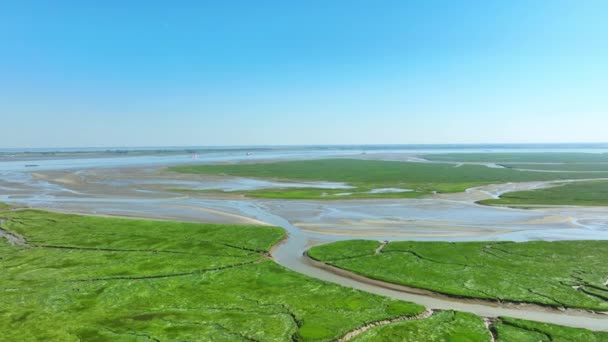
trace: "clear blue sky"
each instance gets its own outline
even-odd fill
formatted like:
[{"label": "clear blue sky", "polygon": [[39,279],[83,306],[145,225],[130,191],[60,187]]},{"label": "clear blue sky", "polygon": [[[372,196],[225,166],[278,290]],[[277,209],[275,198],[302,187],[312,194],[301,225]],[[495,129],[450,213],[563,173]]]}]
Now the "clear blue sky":
[{"label": "clear blue sky", "polygon": [[21,1],[0,2],[0,147],[298,144],[545,142],[608,142],[608,0],[374,1],[96,1]]}]

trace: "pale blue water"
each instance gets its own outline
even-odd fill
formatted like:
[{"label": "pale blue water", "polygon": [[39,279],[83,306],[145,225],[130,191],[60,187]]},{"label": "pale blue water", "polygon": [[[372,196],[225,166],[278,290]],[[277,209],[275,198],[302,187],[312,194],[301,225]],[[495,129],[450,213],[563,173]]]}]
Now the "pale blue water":
[{"label": "pale blue water", "polygon": [[[212,147],[162,147],[110,148],[44,148],[22,149],[0,149],[0,171],[19,171],[56,170],[86,168],[109,168],[113,167],[169,165],[194,163],[211,163],[277,159],[298,159],[345,156],[352,156],[366,154],[406,154],[410,155],[436,153],[464,153],[487,152],[491,153],[504,152],[567,152],[608,153],[608,143],[598,144],[492,144],[468,145],[350,145],[328,146],[264,146]],[[103,151],[148,151],[149,154],[130,156],[128,154],[107,156]],[[40,155],[15,157],[11,154],[24,152],[37,153],[57,151],[58,155]],[[82,157],[60,154],[68,152],[101,152],[96,156],[87,155]],[[194,151],[198,154],[197,158],[193,158],[193,153],[187,151]]]},{"label": "pale blue water", "polygon": [[178,151],[195,150],[199,152],[210,152],[269,151],[321,151],[325,150],[342,151],[352,150],[361,151],[372,151],[376,150],[418,152],[436,152],[440,153],[449,152],[536,152],[541,151],[564,152],[586,152],[593,153],[608,152],[608,142],[603,143],[565,143],[543,144],[386,144],[364,145],[300,145],[294,146],[288,145],[282,146],[270,145],[248,146],[161,146],[139,147],[55,147],[29,148],[0,148],[0,153],[41,152],[94,152],[117,151]]}]

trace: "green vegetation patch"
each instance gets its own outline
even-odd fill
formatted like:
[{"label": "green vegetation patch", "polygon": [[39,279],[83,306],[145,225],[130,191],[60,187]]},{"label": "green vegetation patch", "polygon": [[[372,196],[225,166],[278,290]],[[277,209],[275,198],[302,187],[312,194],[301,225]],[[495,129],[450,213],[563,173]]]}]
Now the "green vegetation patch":
[{"label": "green vegetation patch", "polygon": [[472,342],[485,341],[489,341],[491,337],[489,332],[486,328],[482,319],[476,316],[471,314],[449,311],[444,311],[433,314],[430,318],[419,320],[403,321],[371,329],[351,340],[356,342],[407,341],[428,342],[449,341]]},{"label": "green vegetation patch", "polygon": [[275,188],[241,191],[225,191],[213,189],[207,190],[173,189],[169,191],[173,191],[192,194],[221,194],[244,195],[249,197],[279,199],[345,199],[368,198],[413,198],[420,197],[423,193],[414,191],[379,193],[370,193],[370,189],[359,187],[355,189],[333,189],[311,188]]},{"label": "green vegetation patch", "polygon": [[552,171],[565,171],[598,172],[608,171],[608,163],[604,162],[602,163],[565,163],[543,164],[500,164],[503,166],[508,168],[517,169],[535,170]]},{"label": "green vegetation patch", "polygon": [[576,341],[595,342],[608,341],[608,333],[604,332],[595,332],[587,330],[567,327],[550,324],[529,321],[503,317],[495,325],[498,341],[540,342],[569,342]]},{"label": "green vegetation patch", "polygon": [[[249,196],[274,198],[327,199],[332,198],[417,197],[435,192],[460,192],[472,187],[487,184],[513,182],[592,178],[608,177],[608,173],[565,173],[523,171],[507,169],[490,168],[480,165],[465,165],[457,166],[449,164],[421,163],[350,159],[324,159],[320,160],[292,161],[271,163],[176,166],[168,169],[172,171],[188,173],[222,175],[285,180],[290,181],[321,181],[344,182],[354,186],[354,189],[329,190],[325,189],[268,189],[238,192]],[[373,193],[373,189],[385,189],[388,188],[407,189],[413,191],[401,192]]]},{"label": "green vegetation patch", "polygon": [[511,192],[501,195],[499,199],[491,199],[479,201],[480,204],[493,205],[568,205],[591,206],[608,206],[608,181],[590,181],[588,182],[576,182],[566,183],[553,187],[541,189],[525,191]]},{"label": "green vegetation patch", "polygon": [[402,321],[372,328],[355,337],[352,341],[361,342],[373,341],[377,342],[402,341],[435,342],[451,341],[466,342],[491,341],[492,335],[497,342],[565,342],[582,341],[595,342],[608,341],[608,332],[596,332],[584,329],[573,328],[544,323],[504,317],[492,320],[487,328],[482,319],[472,314],[450,311],[440,311],[434,313],[429,319]]},{"label": "green vegetation patch", "polygon": [[381,246],[380,242],[372,240],[346,240],[344,241],[339,241],[323,245],[319,247],[312,248],[307,252],[308,256],[320,261],[337,260],[352,258],[374,254],[377,248]]},{"label": "green vegetation patch", "polygon": [[28,242],[25,246],[11,245],[4,239],[0,239],[0,328],[3,341],[75,341],[79,340],[146,341],[171,340],[258,341],[330,341],[368,322],[420,313],[424,308],[414,304],[397,301],[324,282],[290,271],[274,263],[267,255],[267,250],[285,236],[284,231],[278,227],[221,225],[106,218],[60,214],[31,210],[0,212],[2,229],[21,236]]},{"label": "green vegetation patch", "polygon": [[426,160],[438,161],[461,162],[479,162],[502,163],[589,163],[608,162],[608,153],[551,152],[534,153],[524,152],[518,153],[458,153],[436,154],[428,154],[423,156]]},{"label": "green vegetation patch", "polygon": [[210,224],[127,219],[63,214],[31,210],[21,210],[3,213],[1,217],[7,221],[2,226],[13,232],[25,236],[30,244],[92,248],[121,249],[155,251],[199,253],[204,250],[223,250],[227,247],[233,247],[224,253],[241,253],[245,250],[256,252],[266,251],[274,244],[285,236],[283,229],[277,227]]},{"label": "green vegetation patch", "polygon": [[550,242],[538,241],[521,243],[507,242],[462,242],[458,243],[438,242],[391,242],[377,254],[369,245],[359,241],[346,241],[314,247],[307,253],[312,258],[371,278],[456,296],[515,302],[526,302],[559,307],[572,307],[604,311],[608,310],[608,288],[605,284],[608,273],[608,241],[562,241]]}]

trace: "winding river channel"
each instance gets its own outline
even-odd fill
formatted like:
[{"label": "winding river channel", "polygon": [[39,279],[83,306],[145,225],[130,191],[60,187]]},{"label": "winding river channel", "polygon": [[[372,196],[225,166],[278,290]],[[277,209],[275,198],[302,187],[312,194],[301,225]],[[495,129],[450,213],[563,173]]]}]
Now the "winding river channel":
[{"label": "winding river channel", "polygon": [[[287,230],[290,237],[271,251],[274,259],[283,266],[309,276],[374,293],[421,304],[433,309],[451,309],[469,312],[485,317],[508,316],[596,330],[608,330],[608,314],[576,310],[558,310],[534,305],[501,303],[453,298],[414,289],[410,289],[367,279],[321,265],[308,259],[304,254],[311,246],[346,239],[471,241],[490,240],[528,241],[536,240],[608,239],[608,207],[561,207],[526,210],[483,206],[475,204],[476,200],[493,197],[508,191],[539,188],[549,184],[541,182],[514,184],[499,184],[470,189],[466,193],[434,196],[422,199],[333,200],[329,201],[248,199],[237,195],[200,194],[184,195],[170,190],[175,188],[244,190],[267,187],[312,186],[347,189],[347,184],[326,182],[314,183],[292,183],[272,182],[242,178],[177,174],[166,171],[163,166],[179,163],[239,161],[253,159],[247,155],[218,153],[203,160],[190,160],[188,156],[173,156],[165,158],[115,158],[110,161],[103,158],[62,160],[50,159],[37,162],[39,166],[25,168],[22,161],[0,161],[0,202],[66,212],[206,222],[277,225]],[[360,154],[359,150],[318,154],[258,155],[255,160],[282,160]],[[416,156],[403,155],[403,161]],[[383,159],[381,151],[374,157]]]}]

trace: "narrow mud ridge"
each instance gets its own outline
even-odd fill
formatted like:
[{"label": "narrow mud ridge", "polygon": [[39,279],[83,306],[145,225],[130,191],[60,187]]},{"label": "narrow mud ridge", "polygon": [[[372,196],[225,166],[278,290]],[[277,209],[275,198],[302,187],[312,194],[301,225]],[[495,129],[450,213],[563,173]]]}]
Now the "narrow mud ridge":
[{"label": "narrow mud ridge", "polygon": [[234,336],[240,340],[244,341],[253,342],[260,342],[260,341],[247,336],[235,331],[229,329],[225,327],[225,326],[218,323],[214,323],[213,326],[214,326],[226,333],[230,335]]},{"label": "narrow mud ridge", "polygon": [[2,224],[6,221],[4,220],[0,220],[0,238],[5,238],[10,243],[8,244],[19,246],[26,246],[28,245],[25,239],[22,237],[12,233],[2,228]]},{"label": "narrow mud ridge", "polygon": [[385,248],[387,244],[388,246],[389,241],[385,240],[386,241],[383,241],[381,245],[375,250],[375,254],[377,255],[381,253],[384,248]]},{"label": "narrow mud ridge", "polygon": [[[176,254],[198,256],[209,256],[220,257],[225,255],[220,254],[198,253],[185,252],[165,250],[145,249],[119,249],[115,248],[93,247],[80,247],[74,246],[52,245],[34,244],[30,245],[33,248],[42,248],[53,249],[82,251],[101,252],[109,252],[132,253],[146,253],[159,254],[157,253]],[[259,253],[253,253],[250,255],[257,254]]]},{"label": "narrow mud ridge", "polygon": [[289,316],[295,325],[297,329],[292,333],[290,340],[293,342],[297,342],[298,338],[297,334],[299,329],[302,327],[302,321],[298,319],[294,312],[285,304],[279,303],[264,303],[256,299],[245,297],[240,295],[239,298],[252,302],[261,307],[278,307],[282,309],[275,313],[280,313]]},{"label": "narrow mud ridge", "polygon": [[491,342],[495,342],[498,340],[498,336],[497,331],[494,325],[495,323],[499,321],[498,319],[488,318],[484,318],[484,325],[488,331],[490,335],[490,340]]},{"label": "narrow mud ridge", "polygon": [[[571,287],[577,291],[604,301],[608,301],[608,289],[603,288],[594,284],[590,284],[583,279],[579,276],[572,274],[571,273],[571,277],[579,283]],[[602,293],[606,292],[606,295],[604,295],[590,291],[586,288],[588,288],[599,291]],[[608,279],[604,284],[604,286],[608,286]]]},{"label": "narrow mud ridge", "polygon": [[355,337],[373,328],[390,324],[402,321],[415,320],[423,319],[428,318],[433,314],[433,310],[427,308],[422,313],[412,316],[401,316],[396,318],[377,321],[368,323],[361,327],[349,332],[340,338],[335,341],[337,342],[344,342],[349,341]]},{"label": "narrow mud ridge", "polygon": [[[426,257],[414,251],[407,250],[403,250],[399,249],[400,250],[393,250],[389,252],[396,253],[407,253],[421,260],[426,261],[432,262],[434,263],[448,265],[452,265],[466,267],[471,267],[471,265],[464,264],[458,263],[446,262],[429,258]],[[332,261],[334,260],[329,260]]]},{"label": "narrow mud ridge", "polygon": [[218,241],[201,240],[203,241],[214,244],[218,244],[227,247],[256,253],[265,255],[269,253],[265,250],[260,250],[248,248],[247,247],[234,245]]},{"label": "narrow mud ridge", "polygon": [[262,258],[252,261],[229,265],[206,269],[201,269],[188,272],[175,273],[171,274],[152,275],[144,276],[129,276],[115,277],[99,278],[79,279],[69,280],[66,282],[91,282],[100,281],[123,280],[127,280],[134,281],[138,280],[155,279],[159,279],[177,277],[193,275],[198,274],[202,274],[207,272],[220,271],[229,269],[242,267],[250,265],[259,263],[266,260],[270,260],[266,257],[262,257]]},{"label": "narrow mud ridge", "polygon": [[500,323],[511,327],[530,332],[537,333],[544,336],[545,337],[547,341],[553,341],[553,336],[545,332],[535,328],[530,328],[522,326],[521,325],[512,323],[508,321],[502,320],[500,320]]},{"label": "narrow mud ridge", "polygon": [[536,291],[530,288],[527,288],[527,291],[533,294],[547,299],[553,302],[558,304],[557,308],[560,309],[565,310],[568,306],[565,304],[552,297]]},{"label": "narrow mud ridge", "polygon": [[[262,342],[235,331],[230,330],[223,325],[218,323],[214,323],[210,325],[225,333],[236,337],[236,340],[242,341],[257,342]],[[192,325],[198,326],[205,325],[205,322],[181,321],[176,321],[164,318],[158,318],[167,324],[172,326],[177,325],[187,326]],[[252,313],[260,313],[253,311],[245,311]]]},{"label": "narrow mud ridge", "polygon": [[585,285],[581,285],[577,290],[587,295],[604,301],[608,301],[608,297],[607,296],[603,296],[599,294],[594,293],[586,289],[585,290]]},{"label": "narrow mud ridge", "polygon": [[128,336],[138,338],[144,338],[148,340],[156,342],[160,342],[160,340],[159,339],[147,334],[132,332],[118,332],[106,327],[102,327],[103,329],[108,331],[112,334],[118,336]]},{"label": "narrow mud ridge", "polygon": [[158,253],[181,254],[194,254],[192,253],[174,251],[170,251],[147,249],[124,249],[96,247],[83,247],[73,246],[55,245],[33,244],[32,247],[38,248],[61,249],[77,250],[88,251],[97,251],[120,252],[145,252]]}]

